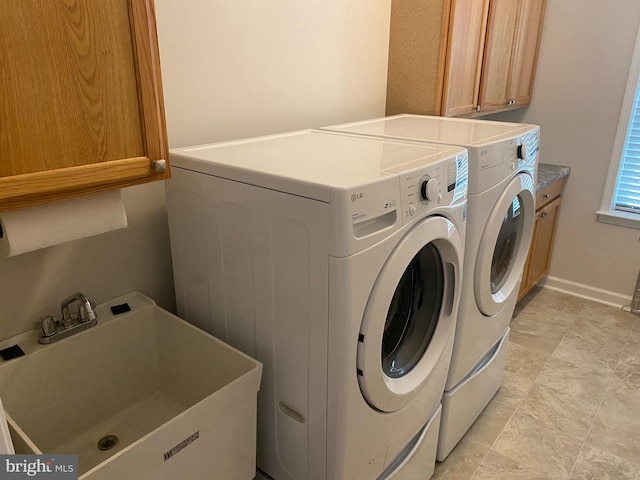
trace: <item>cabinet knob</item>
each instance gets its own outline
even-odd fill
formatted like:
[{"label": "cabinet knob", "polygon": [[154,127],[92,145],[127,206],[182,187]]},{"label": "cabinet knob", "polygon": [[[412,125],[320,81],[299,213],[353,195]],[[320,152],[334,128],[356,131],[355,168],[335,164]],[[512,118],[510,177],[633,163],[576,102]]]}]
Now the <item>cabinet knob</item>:
[{"label": "cabinet knob", "polygon": [[547,212],[545,211],[544,210],[541,214],[541,218],[545,218],[547,216]]},{"label": "cabinet knob", "polygon": [[544,193],[543,198],[546,199],[550,198],[550,194],[545,194]]},{"label": "cabinet knob", "polygon": [[156,160],[152,162],[152,166],[153,170],[157,173],[165,173],[167,168],[167,165],[166,160],[162,159],[158,160]]}]

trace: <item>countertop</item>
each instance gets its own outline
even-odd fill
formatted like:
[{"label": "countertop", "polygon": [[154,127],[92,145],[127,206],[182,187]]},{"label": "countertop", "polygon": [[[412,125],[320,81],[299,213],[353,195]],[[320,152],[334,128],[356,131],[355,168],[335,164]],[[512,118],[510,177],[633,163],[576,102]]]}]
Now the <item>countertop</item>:
[{"label": "countertop", "polygon": [[540,191],[561,178],[569,175],[572,167],[551,164],[539,163],[538,166],[536,192]]}]

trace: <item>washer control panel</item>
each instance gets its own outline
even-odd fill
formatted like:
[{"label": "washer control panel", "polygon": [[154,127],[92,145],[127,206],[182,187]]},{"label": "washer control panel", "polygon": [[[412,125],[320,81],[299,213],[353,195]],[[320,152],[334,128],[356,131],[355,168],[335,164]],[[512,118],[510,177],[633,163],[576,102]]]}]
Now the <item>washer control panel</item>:
[{"label": "washer control panel", "polygon": [[[451,206],[460,207],[466,202],[468,187],[468,151],[457,147],[446,147],[446,150],[435,156],[427,159],[421,158],[412,163],[414,167],[408,167],[407,163],[385,170],[379,179],[351,188],[337,188],[332,190],[329,213],[333,227],[329,229],[332,236],[331,256],[342,257],[347,256],[370,246],[389,236],[394,230],[415,221],[419,221],[436,209]],[[350,231],[351,235],[345,235],[345,228]],[[463,222],[465,217],[464,210],[462,216]]]},{"label": "washer control panel", "polygon": [[427,204],[429,202],[433,201],[437,201],[439,196],[441,199],[441,194],[439,194],[439,185],[437,179],[433,178],[426,174],[420,181],[420,197],[423,203]]},{"label": "washer control panel", "polygon": [[420,216],[437,206],[452,205],[466,198],[468,174],[468,157],[466,151],[465,153],[434,165],[420,168],[412,171],[400,173],[400,180],[402,207],[403,222],[409,221],[416,216]]}]

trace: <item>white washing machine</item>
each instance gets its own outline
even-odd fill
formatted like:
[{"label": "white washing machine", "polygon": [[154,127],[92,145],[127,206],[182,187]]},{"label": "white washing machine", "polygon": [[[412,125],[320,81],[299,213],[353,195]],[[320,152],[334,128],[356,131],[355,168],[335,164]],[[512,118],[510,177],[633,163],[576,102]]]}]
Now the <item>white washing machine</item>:
[{"label": "white washing machine", "polygon": [[438,450],[438,460],[444,460],[495,394],[502,383],[507,351],[509,328],[530,243],[535,213],[535,184],[539,143],[539,126],[491,121],[409,115],[398,115],[389,117],[329,127],[325,130],[399,140],[416,144],[427,142],[464,146],[469,152],[468,215],[463,287],[451,364],[443,400],[442,422]]},{"label": "white washing machine", "polygon": [[467,151],[459,147],[421,146],[312,131],[304,131],[260,138],[171,150],[172,178],[166,186],[178,312],[183,318],[261,360],[264,367],[258,410],[258,468],[277,480],[429,479],[434,468],[443,392],[449,365],[462,280],[461,271],[464,249],[467,178]]}]

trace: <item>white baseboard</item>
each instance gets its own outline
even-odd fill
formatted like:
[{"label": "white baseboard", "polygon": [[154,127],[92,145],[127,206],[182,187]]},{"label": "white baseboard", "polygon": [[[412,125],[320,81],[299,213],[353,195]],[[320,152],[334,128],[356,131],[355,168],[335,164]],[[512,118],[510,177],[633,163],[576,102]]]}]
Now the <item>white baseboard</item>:
[{"label": "white baseboard", "polygon": [[621,308],[631,304],[632,297],[603,289],[567,280],[552,276],[547,276],[539,285],[546,288],[608,305]]}]

